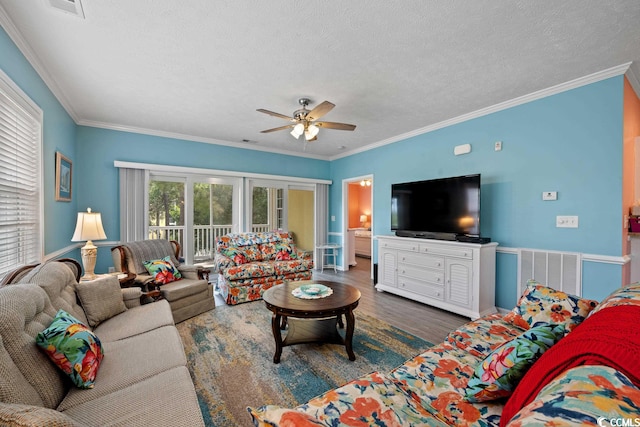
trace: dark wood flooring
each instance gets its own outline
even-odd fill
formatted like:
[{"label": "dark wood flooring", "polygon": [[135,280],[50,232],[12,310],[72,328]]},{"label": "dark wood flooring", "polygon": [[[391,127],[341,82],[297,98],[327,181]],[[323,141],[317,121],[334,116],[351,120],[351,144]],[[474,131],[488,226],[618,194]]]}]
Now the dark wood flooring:
[{"label": "dark wood flooring", "polygon": [[[370,259],[357,257],[357,265],[352,267],[347,271],[335,271],[325,268],[323,273],[314,270],[313,280],[325,280],[348,284],[357,287],[362,295],[357,311],[361,312],[384,321],[394,326],[411,333],[435,344],[442,342],[449,332],[468,322],[471,319],[385,292],[379,292],[374,288],[374,284],[370,274],[371,268]],[[229,308],[220,297],[216,295],[216,310]]]}]

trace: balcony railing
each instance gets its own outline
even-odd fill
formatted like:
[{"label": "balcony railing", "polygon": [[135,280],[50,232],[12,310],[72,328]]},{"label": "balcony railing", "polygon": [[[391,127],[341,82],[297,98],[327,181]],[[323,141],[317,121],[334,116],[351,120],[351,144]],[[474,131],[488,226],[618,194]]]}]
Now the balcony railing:
[{"label": "balcony railing", "polygon": [[[207,260],[213,259],[215,254],[215,243],[218,238],[224,235],[232,232],[232,225],[198,225],[194,227],[194,260],[199,262]],[[184,226],[149,226],[149,239],[157,239],[176,240],[184,249]],[[269,224],[256,224],[252,226],[252,232],[266,232],[270,230]]]}]

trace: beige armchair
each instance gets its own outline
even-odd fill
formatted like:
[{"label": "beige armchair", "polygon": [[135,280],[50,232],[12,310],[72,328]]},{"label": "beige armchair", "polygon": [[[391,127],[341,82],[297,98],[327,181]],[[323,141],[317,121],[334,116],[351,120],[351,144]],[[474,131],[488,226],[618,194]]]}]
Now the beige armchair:
[{"label": "beige armchair", "polygon": [[[180,264],[179,259],[180,246],[178,242],[159,239],[124,243],[111,249],[115,269],[120,272],[136,274],[135,283],[145,291],[149,291],[157,288],[164,299],[169,302],[175,322],[177,323],[215,308],[212,284],[208,283],[208,270],[193,266]],[[163,258],[170,256],[172,262],[182,274],[182,279],[167,284],[157,285],[152,277],[148,273],[142,262]]]}]

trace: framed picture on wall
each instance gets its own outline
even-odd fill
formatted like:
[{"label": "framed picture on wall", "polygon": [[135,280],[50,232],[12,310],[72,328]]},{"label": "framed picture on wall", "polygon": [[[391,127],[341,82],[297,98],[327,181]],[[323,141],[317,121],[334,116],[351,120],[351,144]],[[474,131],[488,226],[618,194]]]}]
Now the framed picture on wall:
[{"label": "framed picture on wall", "polygon": [[66,201],[68,202],[72,200],[72,161],[59,152],[56,152],[56,165],[55,172],[56,176],[55,183],[56,190],[55,197],[55,201]]}]

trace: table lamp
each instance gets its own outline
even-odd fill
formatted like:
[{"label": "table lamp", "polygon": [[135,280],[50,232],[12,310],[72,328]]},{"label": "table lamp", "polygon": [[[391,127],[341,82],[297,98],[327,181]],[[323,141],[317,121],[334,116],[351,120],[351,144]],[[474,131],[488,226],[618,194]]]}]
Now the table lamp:
[{"label": "table lamp", "polygon": [[91,212],[91,208],[87,208],[87,212],[78,212],[76,227],[71,241],[75,242],[82,241],[86,241],[85,246],[81,248],[81,254],[82,262],[85,273],[81,280],[93,280],[96,276],[94,273],[97,255],[97,247],[93,244],[92,240],[103,240],[107,238],[103,228],[100,213]]},{"label": "table lamp", "polygon": [[367,221],[367,215],[363,214],[361,215],[360,216],[360,222],[362,226],[363,227],[364,227]]}]

